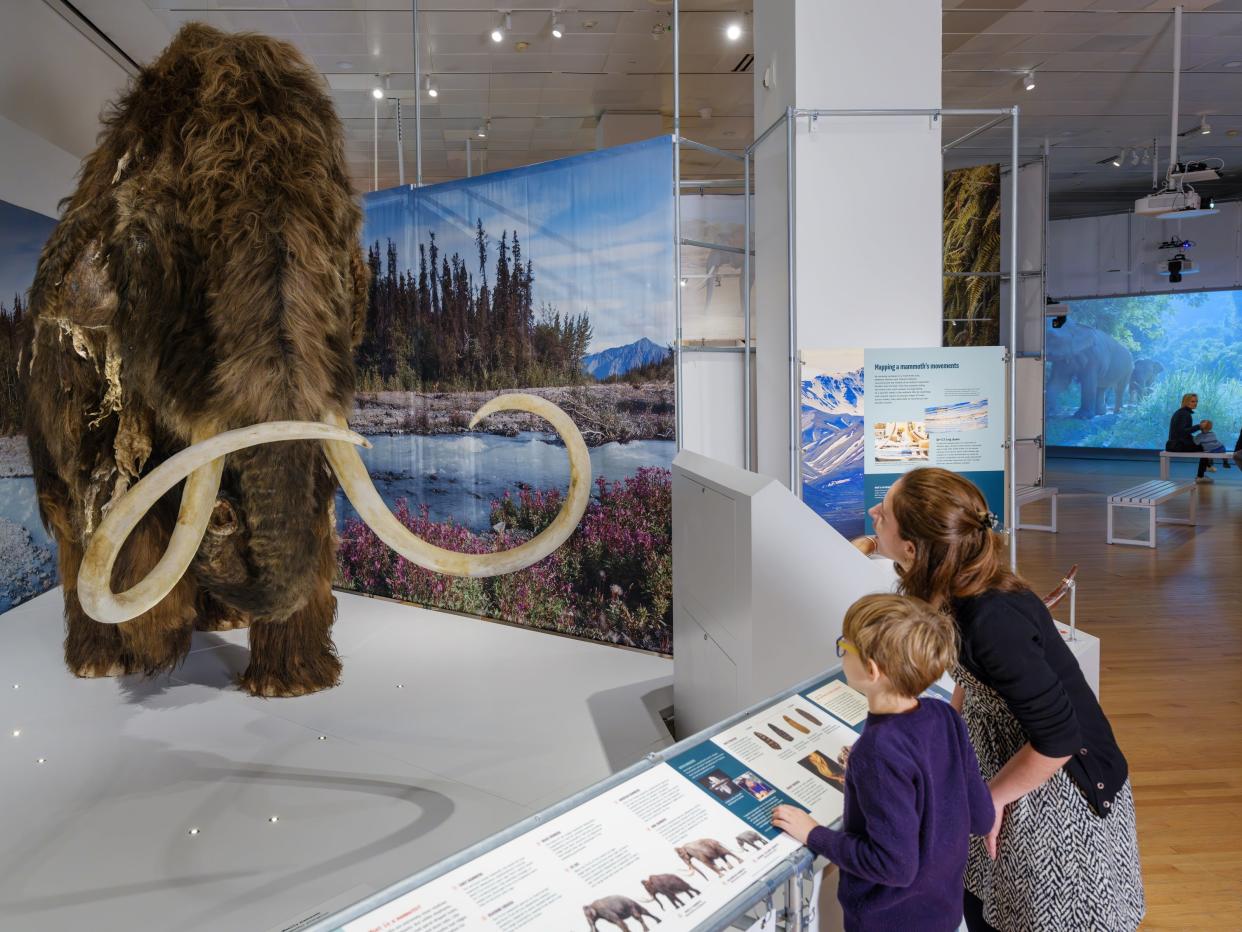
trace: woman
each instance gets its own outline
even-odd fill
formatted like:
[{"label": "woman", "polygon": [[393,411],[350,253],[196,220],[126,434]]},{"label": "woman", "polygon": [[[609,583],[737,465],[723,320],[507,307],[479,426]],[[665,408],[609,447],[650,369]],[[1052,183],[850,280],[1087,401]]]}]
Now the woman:
[{"label": "woman", "polygon": [[903,593],[923,598],[955,617],[961,638],[954,703],[964,718],[996,807],[997,820],[987,839],[972,839],[965,884],[965,914],[970,930],[1134,930],[1145,913],[1132,798],[1126,762],[1097,701],[1039,597],[1004,565],[1002,543],[981,492],[965,478],[942,469],[925,467],[906,474],[893,485],[883,502],[871,510],[879,553],[895,560]]},{"label": "woman", "polygon": [[[1193,413],[1198,403],[1198,396],[1192,392],[1183,396],[1181,406],[1171,417],[1169,428],[1169,435],[1165,447],[1166,452],[1195,452],[1204,450],[1202,446],[1194,440],[1193,434],[1201,431],[1202,424],[1193,422]],[[1197,481],[1210,484],[1213,480],[1205,475],[1210,463],[1210,459],[1199,459]]]}]

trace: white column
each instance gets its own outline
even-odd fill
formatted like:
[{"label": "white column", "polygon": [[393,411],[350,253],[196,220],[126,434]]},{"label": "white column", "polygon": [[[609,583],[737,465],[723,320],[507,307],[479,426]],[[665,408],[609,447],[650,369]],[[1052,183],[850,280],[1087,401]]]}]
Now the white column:
[{"label": "white column", "polygon": [[[942,306],[941,129],[939,121],[926,116],[822,117],[810,127],[805,117],[796,122],[794,184],[796,196],[794,242],[796,333],[798,348],[940,346]],[[941,5],[939,0],[755,0],[755,132],[759,135],[790,106],[811,109],[937,109],[941,103]],[[756,287],[754,302],[758,470],[788,483],[791,469],[791,401],[787,231],[786,136],[783,128],[761,145],[756,154]]]}]

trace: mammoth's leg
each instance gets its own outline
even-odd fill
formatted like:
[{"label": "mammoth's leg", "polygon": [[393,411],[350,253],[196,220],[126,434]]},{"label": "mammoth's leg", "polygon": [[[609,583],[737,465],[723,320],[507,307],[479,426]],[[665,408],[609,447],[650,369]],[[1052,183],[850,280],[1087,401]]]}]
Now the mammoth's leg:
[{"label": "mammoth's leg", "polygon": [[252,695],[268,697],[292,697],[316,692],[337,685],[340,679],[341,665],[331,638],[331,627],[335,619],[336,601],[330,589],[335,570],[335,548],[330,526],[326,523],[320,540],[319,569],[311,584],[312,589],[304,605],[285,620],[255,619],[250,626],[251,657],[249,665],[239,678],[239,685]]},{"label": "mammoth's leg", "polygon": [[102,677],[119,675],[125,671],[121,660],[122,646],[119,626],[97,622],[87,616],[79,603],[76,590],[76,578],[83,554],[81,546],[72,538],[56,533],[60,576],[63,582],[66,626],[66,636],[64,644],[65,662],[70,671],[77,677]]},{"label": "mammoth's leg", "polygon": [[[118,629],[122,645],[122,672],[150,675],[175,668],[189,652],[197,608],[197,586],[192,574],[187,573],[175,585],[169,593],[148,611],[125,623],[108,626]],[[176,503],[162,501],[146,515],[122,548],[112,575],[114,591],[123,591],[143,580],[166,551],[175,521]]]},{"label": "mammoth's leg", "polygon": [[208,592],[200,590],[197,619],[194,626],[196,630],[208,632],[233,630],[248,627],[251,622],[250,616],[229,606],[214,598]]}]

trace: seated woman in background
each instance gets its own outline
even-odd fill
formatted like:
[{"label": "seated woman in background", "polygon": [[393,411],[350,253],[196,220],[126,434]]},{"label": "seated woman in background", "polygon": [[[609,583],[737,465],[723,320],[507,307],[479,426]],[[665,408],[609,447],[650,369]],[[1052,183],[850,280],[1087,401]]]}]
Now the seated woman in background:
[{"label": "seated woman in background", "polygon": [[[1198,403],[1198,394],[1188,393],[1182,397],[1182,405],[1172,416],[1169,427],[1169,435],[1165,447],[1166,452],[1201,452],[1203,448],[1195,440],[1193,435],[1202,430],[1202,425],[1193,422],[1193,413]],[[1198,461],[1197,482],[1209,483],[1213,481],[1206,473],[1211,461],[1205,458]]]},{"label": "seated woman in background", "polygon": [[1241,470],[1242,468],[1242,430],[1240,430],[1238,438],[1235,444],[1233,456],[1234,461]]}]

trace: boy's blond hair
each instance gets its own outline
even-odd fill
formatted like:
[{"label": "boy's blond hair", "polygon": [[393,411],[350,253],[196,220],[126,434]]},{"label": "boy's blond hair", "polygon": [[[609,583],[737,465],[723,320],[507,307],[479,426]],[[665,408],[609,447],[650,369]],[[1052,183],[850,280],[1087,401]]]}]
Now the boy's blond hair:
[{"label": "boy's blond hair", "polygon": [[907,698],[916,698],[942,675],[957,657],[958,643],[956,627],[950,617],[933,609],[928,603],[915,597],[892,594],[875,594],[862,597],[850,607],[844,618],[843,635],[857,649],[860,659],[873,661],[890,682],[897,693]]},{"label": "boy's blond hair", "polygon": [[1205,419],[1201,421],[1201,425],[1202,430],[1207,431],[1211,430],[1213,426],[1213,422],[1209,419]]}]

